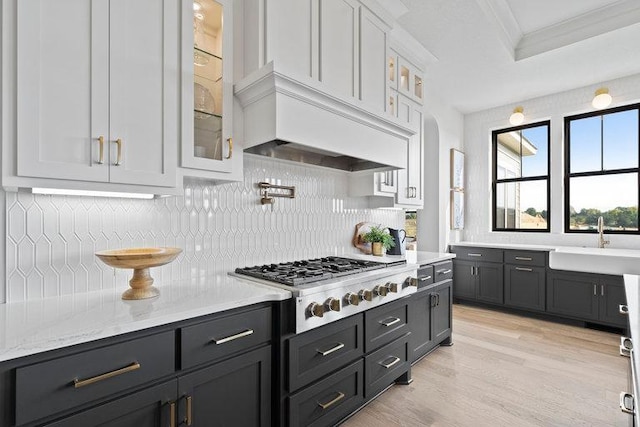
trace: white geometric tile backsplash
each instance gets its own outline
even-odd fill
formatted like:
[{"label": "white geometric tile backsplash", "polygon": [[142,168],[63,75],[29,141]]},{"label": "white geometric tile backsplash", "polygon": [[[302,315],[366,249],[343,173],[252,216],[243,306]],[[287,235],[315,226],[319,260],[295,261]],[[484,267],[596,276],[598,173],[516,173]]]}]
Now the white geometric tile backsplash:
[{"label": "white geometric tile backsplash", "polygon": [[[166,266],[154,269],[152,274],[158,284],[172,280],[229,272],[236,267],[336,254],[352,253],[356,251],[350,244],[355,224],[362,221],[376,222],[395,228],[403,228],[404,212],[396,210],[368,209],[366,199],[348,197],[348,178],[347,173],[251,156],[245,156],[244,182],[216,185],[204,181],[186,180],[184,196],[149,200],[39,195],[6,192],[7,225],[6,246],[6,302],[13,302],[117,287],[126,289],[131,270],[111,270],[93,255],[98,250],[130,247],[173,246],[182,248],[183,252],[177,260]],[[296,187],[296,199],[277,198],[274,206],[262,206],[256,183],[263,181]]]}]

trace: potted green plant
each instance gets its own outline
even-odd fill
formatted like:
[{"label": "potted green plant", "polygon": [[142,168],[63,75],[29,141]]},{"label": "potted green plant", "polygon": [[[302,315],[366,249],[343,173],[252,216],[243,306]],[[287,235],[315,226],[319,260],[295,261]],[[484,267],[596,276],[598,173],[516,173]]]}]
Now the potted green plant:
[{"label": "potted green plant", "polygon": [[390,234],[380,227],[372,226],[369,231],[362,236],[363,241],[372,243],[372,251],[373,255],[379,256],[383,256],[383,247],[385,251],[395,246],[394,240]]}]

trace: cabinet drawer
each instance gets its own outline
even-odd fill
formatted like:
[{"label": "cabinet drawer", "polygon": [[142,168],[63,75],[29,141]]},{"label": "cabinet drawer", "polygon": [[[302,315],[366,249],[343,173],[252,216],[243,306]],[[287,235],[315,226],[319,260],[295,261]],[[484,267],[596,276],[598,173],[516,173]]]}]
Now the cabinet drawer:
[{"label": "cabinet drawer", "polygon": [[453,246],[451,248],[451,252],[456,254],[456,259],[477,261],[494,262],[503,262],[503,250],[491,248],[479,248],[471,247]]},{"label": "cabinet drawer", "polygon": [[434,282],[434,269],[433,265],[428,265],[419,268],[417,273],[418,283],[418,289],[422,288],[431,284]]},{"label": "cabinet drawer", "polygon": [[270,307],[234,314],[228,316],[207,321],[195,325],[182,328],[181,333],[182,368],[184,369],[219,359],[234,353],[248,349],[271,340],[272,316]]},{"label": "cabinet drawer", "polygon": [[409,332],[408,323],[408,299],[404,298],[402,299],[365,312],[365,351],[369,352],[390,342]]},{"label": "cabinet drawer", "polygon": [[408,341],[410,334],[405,334],[404,336],[374,352],[365,358],[365,398],[368,399],[374,396],[391,384],[408,370],[410,366],[408,355]]},{"label": "cabinet drawer", "polygon": [[321,381],[289,397],[289,418],[291,426],[327,426],[334,425],[357,408],[364,402],[363,394],[363,365],[363,361],[359,360]]},{"label": "cabinet drawer", "polygon": [[288,342],[289,374],[289,391],[293,391],[353,361],[363,354],[363,319],[361,315],[355,315],[350,317],[293,337]]},{"label": "cabinet drawer", "polygon": [[16,369],[16,424],[22,424],[103,398],[174,372],[175,366],[175,349],[174,332],[171,331],[108,346]]},{"label": "cabinet drawer", "polygon": [[434,282],[439,282],[453,278],[453,265],[452,261],[445,261],[443,262],[437,263],[433,265],[434,271]]},{"label": "cabinet drawer", "polygon": [[547,252],[533,251],[522,251],[504,250],[504,262],[510,264],[530,265],[544,267],[546,264],[546,258]]}]

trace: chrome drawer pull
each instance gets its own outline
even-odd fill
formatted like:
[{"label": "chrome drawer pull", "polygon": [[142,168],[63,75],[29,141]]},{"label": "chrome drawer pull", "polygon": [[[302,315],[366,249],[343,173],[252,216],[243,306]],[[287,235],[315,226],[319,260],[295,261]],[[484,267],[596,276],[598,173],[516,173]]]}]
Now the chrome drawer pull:
[{"label": "chrome drawer pull", "polygon": [[393,357],[394,360],[388,364],[380,363],[379,364],[386,369],[389,369],[394,366],[402,360],[398,357]]},{"label": "chrome drawer pull", "polygon": [[[389,327],[400,322],[401,320],[401,319],[396,317],[395,318],[391,318],[378,322],[382,325],[386,327]],[[394,320],[389,320],[392,319]]]},{"label": "chrome drawer pull", "polygon": [[479,253],[468,253],[467,255],[471,257],[480,257],[483,255]]},{"label": "chrome drawer pull", "polygon": [[137,362],[133,362],[133,363],[125,367],[93,377],[87,379],[81,380],[74,378],[73,383],[74,388],[78,388],[82,387],[123,374],[129,372],[134,371],[141,368],[141,365]]},{"label": "chrome drawer pull", "polygon": [[428,276],[418,279],[422,282],[428,280],[429,280],[433,277],[431,276]]},{"label": "chrome drawer pull", "polygon": [[251,329],[247,329],[246,331],[230,336],[220,339],[214,339],[210,340],[217,345],[223,344],[237,339],[251,335],[255,332]]},{"label": "chrome drawer pull", "polygon": [[532,258],[530,257],[521,257],[517,256],[516,255],[515,260],[524,261],[532,261]]},{"label": "chrome drawer pull", "polygon": [[529,268],[519,267],[515,267],[516,270],[519,271],[533,272],[533,269]]},{"label": "chrome drawer pull", "polygon": [[619,307],[619,313],[621,314],[628,315],[628,306],[624,304],[620,304]]},{"label": "chrome drawer pull", "polygon": [[633,348],[633,343],[630,337],[621,336],[620,339],[619,351],[622,356],[630,357],[631,353],[631,351]]},{"label": "chrome drawer pull", "polygon": [[452,272],[452,270],[450,269],[442,269],[444,270],[439,270],[435,273],[440,274],[448,274]]},{"label": "chrome drawer pull", "polygon": [[345,397],[345,394],[341,392],[338,392],[338,396],[325,404],[318,402],[318,404],[323,410],[327,409],[335,404],[341,400]]},{"label": "chrome drawer pull", "polygon": [[634,397],[632,394],[625,392],[621,392],[620,395],[620,409],[624,412],[630,414],[635,414],[635,408],[633,407],[630,408],[626,406],[626,400],[631,398],[631,402],[635,407],[634,402]]},{"label": "chrome drawer pull", "polygon": [[326,356],[339,350],[345,347],[346,346],[342,343],[338,343],[337,345],[330,349],[325,351],[317,350],[316,350],[318,354],[323,355],[321,356]]}]

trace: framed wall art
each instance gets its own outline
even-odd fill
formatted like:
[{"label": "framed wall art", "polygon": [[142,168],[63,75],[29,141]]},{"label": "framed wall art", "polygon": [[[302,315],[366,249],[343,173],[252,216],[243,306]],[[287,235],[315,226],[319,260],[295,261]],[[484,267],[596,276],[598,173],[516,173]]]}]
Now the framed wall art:
[{"label": "framed wall art", "polygon": [[464,153],[458,150],[452,148],[450,151],[450,179],[451,183],[450,188],[456,190],[464,190]]},{"label": "framed wall art", "polygon": [[464,228],[464,192],[456,190],[451,190],[451,217],[450,221],[452,230],[459,230]]}]

